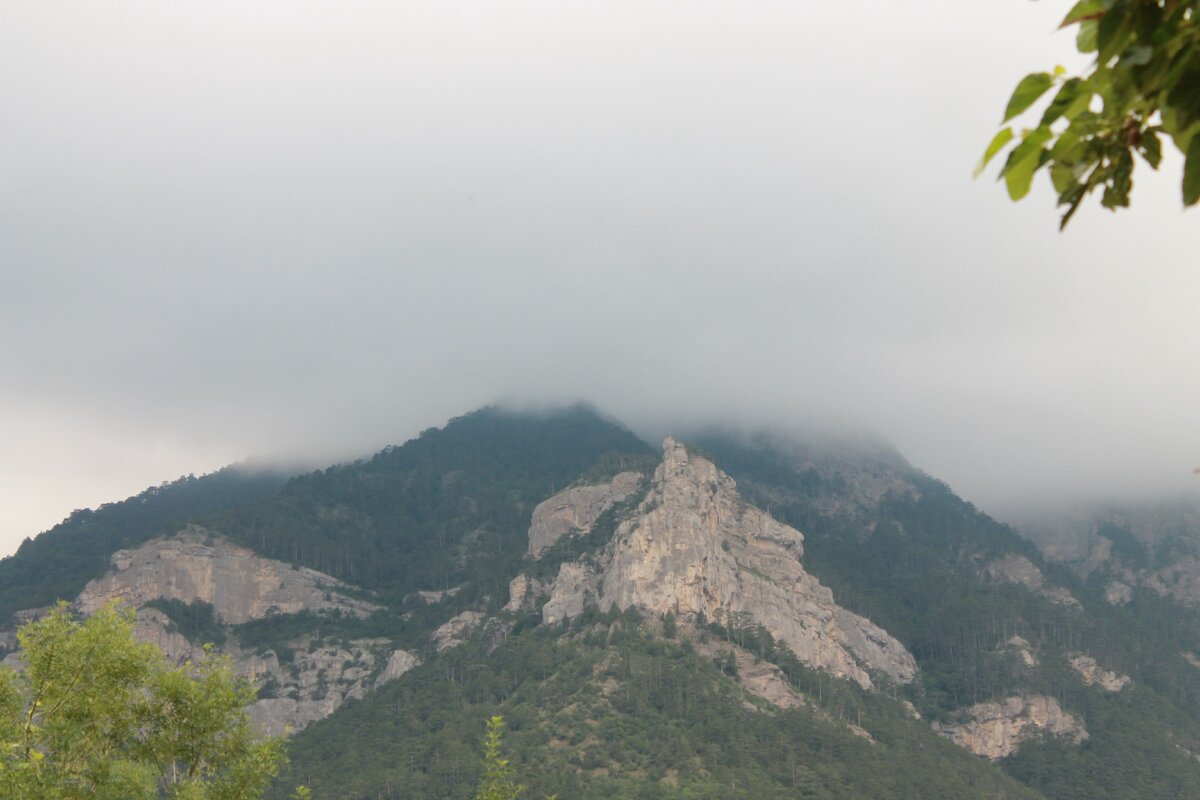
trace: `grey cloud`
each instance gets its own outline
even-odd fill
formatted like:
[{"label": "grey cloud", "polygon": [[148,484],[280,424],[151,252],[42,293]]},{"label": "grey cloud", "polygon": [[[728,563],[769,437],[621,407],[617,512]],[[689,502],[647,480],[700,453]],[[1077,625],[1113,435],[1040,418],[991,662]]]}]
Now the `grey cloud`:
[{"label": "grey cloud", "polygon": [[1138,178],[1135,210],[1113,217],[1091,207],[1060,237],[1047,187],[1016,207],[988,179],[972,184],[968,175],[1011,87],[1023,72],[1068,58],[1049,4],[881,2],[867,11],[847,4],[533,3],[321,3],[71,6],[3,2],[0,71],[0,552],[78,507],[129,494],[150,483],[257,454],[332,460],[360,454],[495,399],[538,402],[586,398],[641,429],[712,418],[780,425],[821,418],[885,433],[914,461],[986,507],[1002,509],[1037,494],[1195,489],[1191,468],[1200,462],[1200,339],[1195,334],[1197,225],[1176,204],[1177,162]]}]

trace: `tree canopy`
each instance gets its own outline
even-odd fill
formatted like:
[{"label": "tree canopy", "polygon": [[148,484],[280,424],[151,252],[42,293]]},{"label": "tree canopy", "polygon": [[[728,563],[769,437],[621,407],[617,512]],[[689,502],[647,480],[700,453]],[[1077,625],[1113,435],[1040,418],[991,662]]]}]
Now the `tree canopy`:
[{"label": "tree canopy", "polygon": [[228,659],[210,653],[199,665],[168,666],[157,647],[134,639],[132,612],[108,606],[85,620],[76,619],[62,603],[47,616],[19,630],[21,671],[0,667],[0,797],[22,797],[43,800],[150,800],[164,796],[178,800],[254,800],[266,789],[284,757],[282,739],[261,738],[253,732],[245,707],[255,699],[255,689],[236,676]]},{"label": "tree canopy", "polygon": [[[1044,168],[1048,173],[1063,211],[1060,227],[1066,226],[1086,196],[1101,189],[1101,205],[1111,210],[1129,206],[1135,166],[1138,159],[1157,170],[1162,159],[1164,138],[1174,145],[1185,158],[1181,189],[1184,206],[1192,206],[1200,200],[1200,89],[1200,0],[1078,0],[1059,26],[1075,30],[1077,50],[1096,55],[1088,73],[1070,76],[1064,68],[1029,74],[1019,82],[1004,111],[1003,126],[988,146],[975,174],[981,173],[993,158],[1012,144],[1000,173],[1011,198],[1018,201],[1028,193],[1035,173]],[[1051,90],[1055,90],[1033,126],[1017,130],[1008,123],[1027,112]]]}]

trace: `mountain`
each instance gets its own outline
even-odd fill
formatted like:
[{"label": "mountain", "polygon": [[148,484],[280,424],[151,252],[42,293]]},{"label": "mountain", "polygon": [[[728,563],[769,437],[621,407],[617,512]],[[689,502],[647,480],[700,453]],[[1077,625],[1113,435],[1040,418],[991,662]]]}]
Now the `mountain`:
[{"label": "mountain", "polygon": [[1070,570],[1106,603],[1139,620],[1142,627],[1154,630],[1159,642],[1174,653],[1155,657],[1182,659],[1200,669],[1200,502],[1185,497],[1169,501],[1138,504],[1077,505],[1045,511],[1019,522],[1021,532],[1040,547],[1048,558]]},{"label": "mountain", "polygon": [[514,765],[534,796],[554,792],[561,798],[862,798],[1187,798],[1200,796],[1200,670],[1180,647],[1179,630],[1193,620],[1106,600],[1106,586],[1044,559],[1032,542],[980,512],[883,443],[700,429],[654,447],[586,406],[540,414],[481,409],[368,459],[292,478],[271,488],[163,522],[140,518],[86,543],[107,562],[59,581],[60,553],[79,531],[52,529],[0,564],[0,576],[15,574],[17,557],[37,606],[63,595],[83,612],[115,597],[139,606],[139,632],[182,661],[204,641],[216,642],[261,689],[253,715],[266,730],[292,729],[292,764],[279,787],[308,782],[319,798],[467,798],[477,781],[482,720],[503,713]]},{"label": "mountain", "polygon": [[14,555],[0,560],[0,625],[16,611],[51,604],[55,599],[74,597],[88,581],[103,574],[114,551],[142,543],[189,519],[258,499],[276,491],[287,481],[287,473],[276,470],[231,466],[198,478],[190,475],[150,488],[126,500],[103,505],[93,510],[77,510],[61,523],[34,539],[26,539]]}]

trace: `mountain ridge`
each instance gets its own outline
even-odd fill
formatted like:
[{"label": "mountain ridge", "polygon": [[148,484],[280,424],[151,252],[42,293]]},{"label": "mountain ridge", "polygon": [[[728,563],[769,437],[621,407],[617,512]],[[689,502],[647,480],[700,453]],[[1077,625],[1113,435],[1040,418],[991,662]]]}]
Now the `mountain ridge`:
[{"label": "mountain ridge", "polygon": [[[273,492],[187,520],[260,555],[326,573],[355,598],[381,607],[363,619],[310,608],[227,625],[197,604],[151,607],[160,630],[199,637],[215,631],[251,657],[280,665],[273,686],[262,684],[263,700],[337,704],[294,736],[292,778],[310,779],[322,797],[467,797],[474,778],[475,753],[455,739],[495,712],[510,718],[517,760],[534,788],[568,797],[812,797],[909,796],[920,783],[910,769],[941,770],[938,780],[925,776],[928,797],[1184,798],[1200,791],[1200,706],[1192,670],[1171,636],[1045,558],[1010,528],[990,519],[888,448],[810,446],[778,436],[734,436],[708,429],[685,434],[705,455],[697,457],[735,482],[762,530],[777,525],[804,535],[771,557],[799,561],[839,606],[895,637],[916,663],[915,680],[868,689],[805,660],[761,619],[715,618],[649,602],[611,609],[583,600],[568,620],[545,618],[544,610],[564,565],[598,563],[606,549],[634,539],[646,487],[573,520],[535,560],[530,554],[536,508],[566,488],[607,482],[655,452],[628,430],[580,407],[539,415],[485,409],[358,462],[297,476]],[[655,529],[661,543],[688,529],[696,508]],[[753,749],[762,736],[808,737],[789,757],[779,741]],[[736,764],[712,757],[712,741],[736,741]],[[710,532],[739,517],[730,503],[700,528]],[[361,691],[330,675],[331,659],[342,659]],[[735,565],[737,575],[769,574],[765,563]],[[972,728],[973,754],[950,740]],[[1087,738],[1073,733],[1067,719],[1078,719]],[[687,698],[705,698],[717,715]],[[682,512],[687,502],[659,497]]]}]

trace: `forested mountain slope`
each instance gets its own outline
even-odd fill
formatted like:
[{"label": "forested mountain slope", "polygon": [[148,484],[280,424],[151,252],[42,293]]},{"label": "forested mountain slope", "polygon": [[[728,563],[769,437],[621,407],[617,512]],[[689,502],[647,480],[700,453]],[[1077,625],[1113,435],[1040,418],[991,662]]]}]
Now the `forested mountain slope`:
[{"label": "forested mountain slope", "polygon": [[[293,478],[277,490],[199,510],[169,527],[144,519],[86,544],[103,561],[119,546],[151,548],[124,551],[83,596],[124,591],[122,581],[172,587],[143,605],[148,630],[183,651],[218,639],[259,681],[265,718],[309,722],[292,740],[293,764],[279,787],[305,780],[321,798],[470,798],[478,773],[477,743],[485,717],[504,714],[520,778],[533,789],[561,797],[1068,798],[1192,798],[1200,795],[1200,670],[1180,651],[1177,627],[1193,623],[1105,601],[1103,587],[1044,561],[1032,544],[978,511],[885,446],[703,430],[659,450],[583,406],[542,415],[483,409],[364,460]],[[290,564],[301,569],[295,595],[241,606],[169,576],[217,569],[227,584],[264,571],[278,576]],[[57,579],[58,560],[23,561],[42,595],[75,598],[84,586]]]},{"label": "forested mountain slope", "polygon": [[105,504],[93,510],[77,510],[61,523],[35,538],[26,539],[14,555],[0,560],[0,627],[4,626],[15,611],[48,605],[59,598],[74,598],[88,581],[105,573],[110,555],[116,550],[135,546],[184,522],[216,511],[252,501],[277,491],[287,481],[287,473],[276,470],[231,466],[198,478],[189,476],[154,487],[126,500]]},{"label": "forested mountain slope", "polygon": [[[911,467],[894,450],[874,444],[814,447],[773,437],[748,437],[709,432],[695,436],[737,479],[745,496],[805,531],[807,568],[832,587],[840,602],[884,626],[908,646],[920,664],[923,690],[911,699],[926,716],[949,725],[962,721],[964,712],[981,703],[1034,694],[1050,697],[1085,721],[1089,736],[1081,746],[1067,747],[1061,739],[1032,740],[1001,761],[1006,770],[1055,797],[1186,797],[1200,790],[1200,772],[1191,754],[1200,752],[1200,671],[1181,656],[1173,641],[1155,621],[1105,602],[1099,587],[1081,582],[1067,570],[1045,563],[1032,544],[955,496],[948,487]],[[1083,656],[1132,681],[1116,693],[1086,683],[1075,663]]]}]

